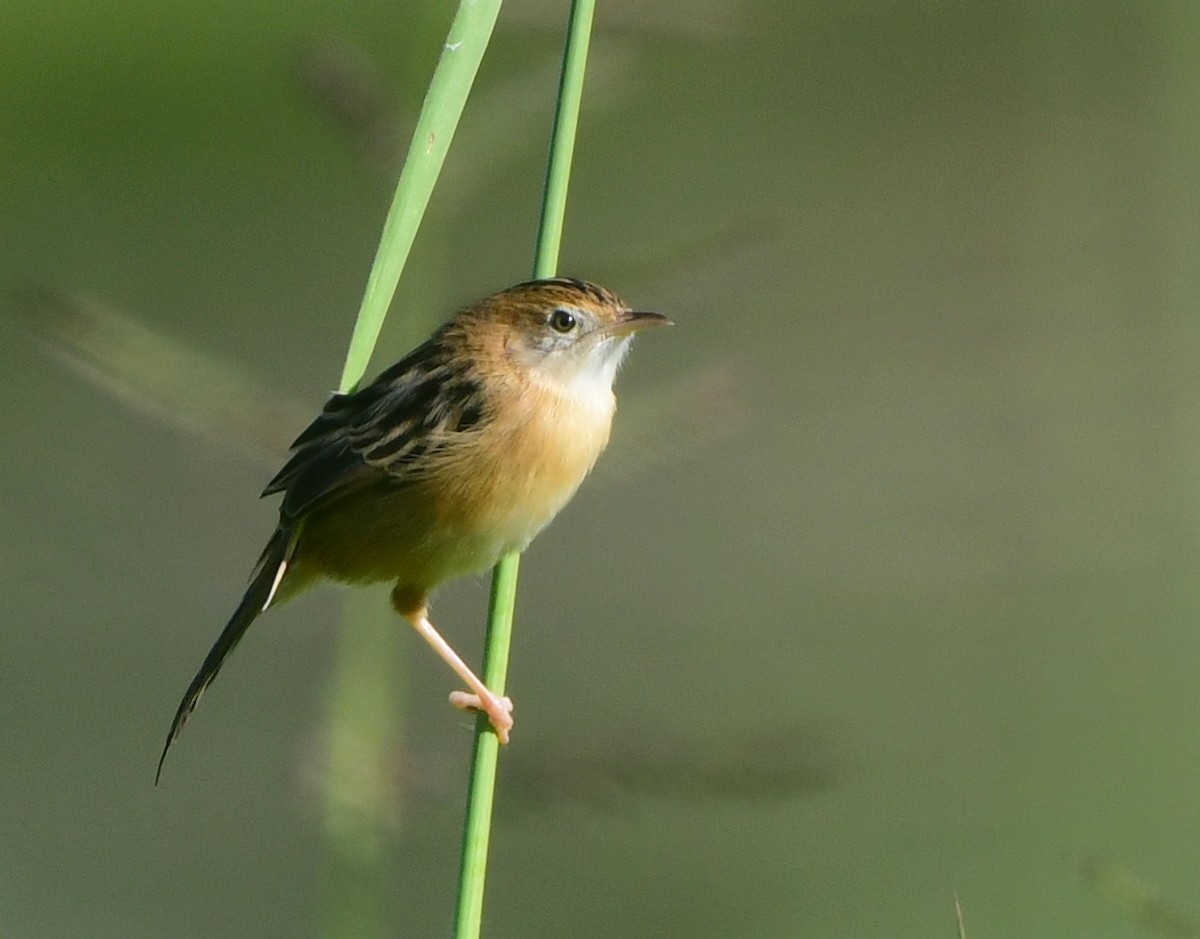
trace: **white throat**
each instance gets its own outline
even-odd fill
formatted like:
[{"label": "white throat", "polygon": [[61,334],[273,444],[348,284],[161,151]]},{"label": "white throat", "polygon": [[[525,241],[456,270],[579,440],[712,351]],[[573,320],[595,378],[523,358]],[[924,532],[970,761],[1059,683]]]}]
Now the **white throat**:
[{"label": "white throat", "polygon": [[612,387],[619,368],[630,347],[632,336],[623,336],[603,340],[596,348],[590,349],[582,361],[574,356],[549,356],[535,366],[533,372],[540,383],[562,395],[573,398],[580,403],[609,405],[612,399]]}]

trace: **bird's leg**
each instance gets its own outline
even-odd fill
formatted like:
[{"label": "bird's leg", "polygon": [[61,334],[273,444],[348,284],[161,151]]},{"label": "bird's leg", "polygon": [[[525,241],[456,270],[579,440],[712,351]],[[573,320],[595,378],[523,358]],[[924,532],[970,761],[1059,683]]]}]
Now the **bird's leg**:
[{"label": "bird's leg", "polygon": [[429,621],[426,608],[422,606],[417,610],[403,614],[418,632],[442,659],[461,677],[472,693],[455,691],[450,696],[450,703],[459,708],[485,711],[501,743],[507,743],[513,723],[511,699],[497,696],[487,688]]}]

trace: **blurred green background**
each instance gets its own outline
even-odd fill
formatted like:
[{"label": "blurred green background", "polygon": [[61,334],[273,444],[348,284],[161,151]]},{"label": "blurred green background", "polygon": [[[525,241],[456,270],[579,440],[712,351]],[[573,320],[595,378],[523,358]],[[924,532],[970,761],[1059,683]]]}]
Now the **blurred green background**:
[{"label": "blurred green background", "polygon": [[[511,685],[520,720],[503,764],[486,913],[489,937],[953,936],[957,892],[969,936],[1200,936],[1200,433],[1200,186],[1200,8],[1193,4],[600,2],[561,266],[675,318],[679,328],[641,341],[618,386],[623,406],[612,454],[523,564]],[[443,703],[451,676],[386,609],[385,592],[316,590],[261,621],[206,698],[153,789],[153,767],[178,697],[235,603],[276,511],[254,497],[336,380],[403,146],[453,11],[448,4],[5,2],[0,15],[0,291],[55,291],[59,306],[10,298],[0,322],[0,546],[5,614],[0,640],[0,936],[13,937],[439,936],[449,931],[471,727]],[[566,4],[508,4],[376,357],[386,365],[458,305],[528,276]],[[341,792],[321,766],[337,642],[367,642],[395,752]],[[487,579],[444,589],[434,618],[472,662],[479,658]],[[103,335],[64,326],[99,308],[121,319],[134,356],[96,382],[78,368]],[[199,412],[241,380],[229,435],[188,417],[158,384],[194,370],[212,382],[184,381]]]}]

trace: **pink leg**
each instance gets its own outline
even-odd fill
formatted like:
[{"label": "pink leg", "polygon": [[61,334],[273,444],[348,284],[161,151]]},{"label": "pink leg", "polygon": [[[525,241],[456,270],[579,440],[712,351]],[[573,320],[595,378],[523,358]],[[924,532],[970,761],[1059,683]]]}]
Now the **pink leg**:
[{"label": "pink leg", "polygon": [[485,711],[501,743],[508,743],[510,731],[513,725],[511,700],[493,694],[437,631],[429,620],[426,611],[422,609],[406,617],[431,647],[459,676],[473,693],[453,692],[450,696],[450,702],[456,707]]}]

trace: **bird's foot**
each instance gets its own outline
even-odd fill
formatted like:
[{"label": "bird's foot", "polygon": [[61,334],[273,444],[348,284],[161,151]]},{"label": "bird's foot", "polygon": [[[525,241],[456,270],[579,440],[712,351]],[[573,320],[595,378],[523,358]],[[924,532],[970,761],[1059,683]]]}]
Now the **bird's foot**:
[{"label": "bird's foot", "polygon": [[486,714],[500,742],[506,745],[509,741],[509,732],[513,726],[513,704],[510,698],[497,696],[490,693],[484,696],[456,690],[449,695],[449,701],[454,707],[466,710],[481,711]]}]

